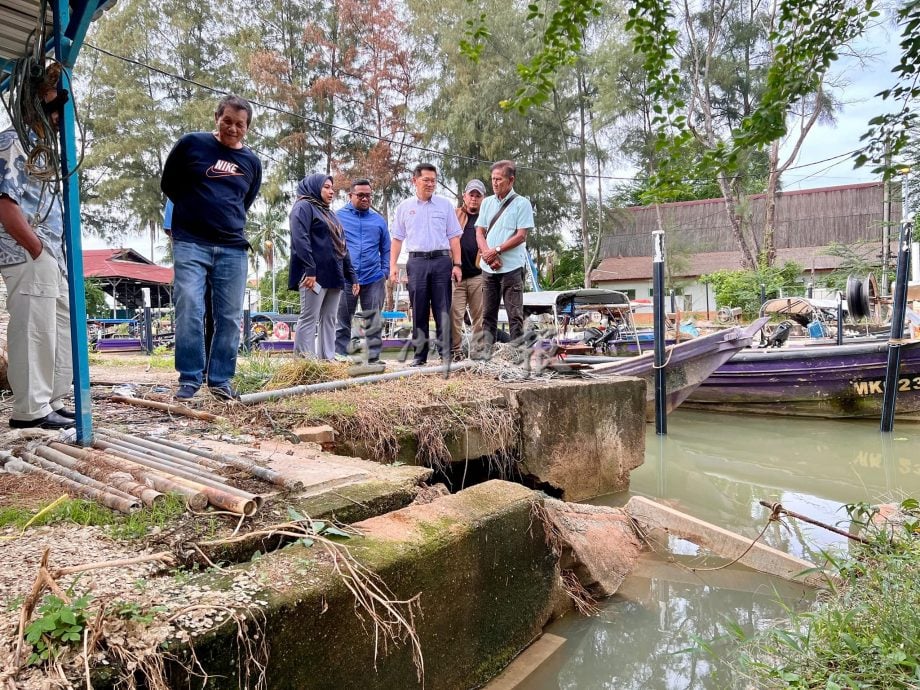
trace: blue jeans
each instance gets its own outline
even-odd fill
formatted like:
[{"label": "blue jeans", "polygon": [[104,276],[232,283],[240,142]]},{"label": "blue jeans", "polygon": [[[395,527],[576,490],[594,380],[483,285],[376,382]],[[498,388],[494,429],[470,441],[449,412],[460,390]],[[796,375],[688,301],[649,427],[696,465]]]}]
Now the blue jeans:
[{"label": "blue jeans", "polygon": [[[234,375],[239,344],[243,302],[247,275],[247,251],[243,248],[207,245],[181,241],[173,241],[174,275],[173,299],[176,312],[175,366],[179,374],[179,383],[200,387],[207,371],[207,382],[209,386],[227,385]],[[214,330],[209,356],[206,356],[204,319],[205,315],[205,293],[209,286]]]},{"label": "blue jeans", "polygon": [[335,347],[336,354],[344,355],[351,354],[349,350],[352,331],[352,322],[360,299],[361,311],[357,314],[361,320],[367,343],[367,358],[372,361],[379,358],[382,345],[381,333],[383,324],[381,314],[385,299],[385,277],[375,282],[361,285],[359,296],[353,296],[350,284],[345,283],[338,309],[338,323],[336,332]]}]

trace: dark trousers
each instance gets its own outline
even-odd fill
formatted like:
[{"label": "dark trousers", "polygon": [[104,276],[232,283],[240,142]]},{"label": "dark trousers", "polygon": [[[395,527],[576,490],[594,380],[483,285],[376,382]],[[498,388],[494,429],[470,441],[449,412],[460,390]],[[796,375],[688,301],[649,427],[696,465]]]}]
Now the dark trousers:
[{"label": "dark trousers", "polygon": [[385,297],[385,277],[378,281],[361,285],[359,296],[353,296],[351,284],[345,284],[339,304],[335,344],[336,354],[345,355],[350,354],[349,349],[352,333],[352,323],[359,301],[361,310],[357,315],[362,321],[361,326],[367,341],[366,347],[368,360],[375,360],[379,358],[382,345],[381,333],[383,324],[381,314]]},{"label": "dark trousers", "polygon": [[496,340],[499,307],[503,300],[509,323],[511,341],[519,343],[523,333],[523,269],[517,269],[504,273],[490,273],[483,270],[483,331],[486,344],[489,348]]},{"label": "dark trousers", "polygon": [[450,318],[452,294],[452,261],[450,255],[430,258],[410,257],[406,268],[408,276],[408,289],[413,318],[413,336],[414,360],[422,362],[427,361],[429,349],[429,314],[433,311],[436,327],[436,338],[438,350],[442,357],[447,357],[450,351],[451,335],[451,322]]}]

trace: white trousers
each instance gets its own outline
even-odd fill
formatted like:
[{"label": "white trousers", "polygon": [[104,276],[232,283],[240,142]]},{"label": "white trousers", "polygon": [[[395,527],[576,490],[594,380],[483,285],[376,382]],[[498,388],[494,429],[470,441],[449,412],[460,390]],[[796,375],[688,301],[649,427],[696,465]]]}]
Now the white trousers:
[{"label": "white trousers", "polygon": [[64,406],[63,398],[70,393],[72,384],[72,366],[68,288],[66,280],[54,257],[44,251],[36,260],[29,258],[24,263],[0,267],[0,271],[7,288],[7,307],[10,317],[7,334],[8,354],[8,378],[13,394],[12,420],[29,421],[43,417]]}]

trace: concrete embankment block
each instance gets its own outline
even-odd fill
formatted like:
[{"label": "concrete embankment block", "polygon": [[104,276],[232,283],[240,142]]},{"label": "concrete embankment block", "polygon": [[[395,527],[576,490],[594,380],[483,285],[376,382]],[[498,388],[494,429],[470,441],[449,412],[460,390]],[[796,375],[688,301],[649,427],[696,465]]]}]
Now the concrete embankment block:
[{"label": "concrete embankment block", "polygon": [[634,496],[625,507],[626,512],[647,530],[663,529],[673,536],[687,540],[723,558],[734,560],[753,569],[789,580],[800,582],[816,587],[826,586],[828,581],[824,574],[814,572],[815,564],[809,562],[760,543],[751,546],[752,538],[740,535],[643,497]]},{"label": "concrete embankment block", "polygon": [[538,482],[560,491],[565,501],[578,501],[628,488],[630,471],[642,464],[645,450],[645,382],[638,379],[625,377],[610,377],[599,380],[556,381],[545,384],[526,384],[509,386],[505,389],[510,408],[518,415],[521,430],[520,453],[523,474],[531,475]]},{"label": "concrete embankment block", "polygon": [[[425,505],[415,505],[356,524],[364,534],[345,543],[357,560],[378,574],[401,600],[418,595],[422,613],[414,621],[424,657],[426,688],[468,688],[483,684],[537,637],[548,619],[558,591],[558,563],[546,541],[543,524],[533,514],[534,503],[542,500],[539,495],[511,482],[490,481]],[[266,685],[274,690],[317,688],[419,688],[410,647],[405,644],[378,655],[375,669],[373,625],[357,616],[354,599],[319,548],[296,545],[234,568],[247,569],[266,585],[259,597],[269,603],[249,618],[260,622],[268,652]],[[196,658],[210,677],[207,688],[238,688],[242,676],[235,627],[225,625],[196,645]],[[185,678],[176,678],[175,687],[184,687]]]}]

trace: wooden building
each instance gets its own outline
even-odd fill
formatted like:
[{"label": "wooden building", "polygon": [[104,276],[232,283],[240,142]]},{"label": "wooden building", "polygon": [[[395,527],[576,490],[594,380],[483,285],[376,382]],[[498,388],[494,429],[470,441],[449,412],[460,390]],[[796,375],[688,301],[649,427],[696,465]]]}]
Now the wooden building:
[{"label": "wooden building", "polygon": [[[852,244],[860,242],[877,243],[881,252],[884,229],[884,187],[881,181],[781,193],[777,199],[775,241],[778,264],[793,260],[804,267],[803,282],[817,282],[821,276],[837,267],[838,260],[825,254],[827,247],[833,243]],[[723,198],[664,204],[660,209],[668,246],[677,247],[684,259],[673,277],[683,284],[683,309],[700,311],[714,308],[714,299],[699,281],[700,276],[720,269],[731,270],[741,268],[741,253],[732,234]],[[658,229],[658,212],[653,206],[624,208],[618,228],[603,240],[600,255],[602,259],[591,275],[592,285],[625,291],[637,300],[651,296],[652,252],[652,233]],[[763,234],[764,195],[755,195],[744,200],[745,229],[760,238]],[[901,218],[900,191],[894,188],[890,208],[891,228],[896,227]],[[897,230],[892,230],[892,239],[897,241]]]}]

